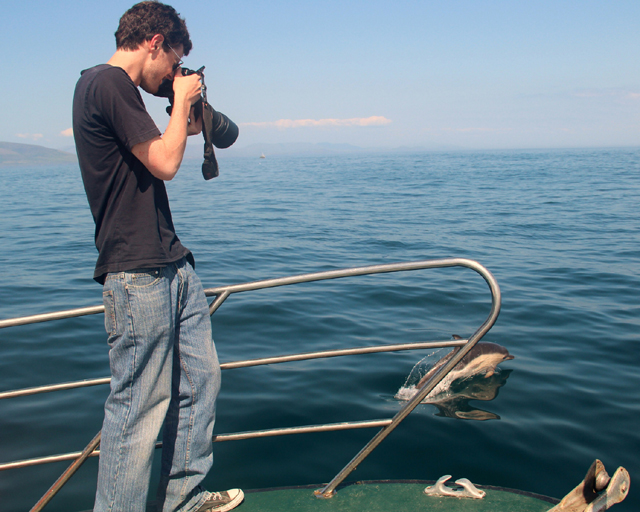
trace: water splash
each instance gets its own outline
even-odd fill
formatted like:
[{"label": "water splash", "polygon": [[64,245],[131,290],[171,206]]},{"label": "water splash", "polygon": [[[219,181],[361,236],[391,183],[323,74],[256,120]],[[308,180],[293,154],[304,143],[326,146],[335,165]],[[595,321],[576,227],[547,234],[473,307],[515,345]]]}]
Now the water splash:
[{"label": "water splash", "polygon": [[[409,400],[415,395],[418,390],[417,385],[420,381],[440,360],[448,355],[454,349],[441,348],[431,352],[417,363],[410,372],[403,386],[396,393],[395,398],[399,400]],[[453,381],[450,373],[429,393],[422,403],[430,403],[430,400],[441,395],[446,394]]]}]

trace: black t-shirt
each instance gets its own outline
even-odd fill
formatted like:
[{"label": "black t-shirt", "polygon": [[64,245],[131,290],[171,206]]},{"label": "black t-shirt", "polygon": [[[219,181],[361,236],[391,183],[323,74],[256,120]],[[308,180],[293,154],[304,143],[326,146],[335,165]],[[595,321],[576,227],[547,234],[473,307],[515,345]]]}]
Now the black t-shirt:
[{"label": "black t-shirt", "polygon": [[81,172],[91,211],[96,224],[95,241],[99,254],[93,278],[103,284],[106,273],[163,266],[187,256],[192,259],[190,252],[180,243],[174,228],[164,182],[153,176],[131,152],[132,148],[161,134],[146,109],[139,91],[127,73],[121,68],[104,64],[83,71],[76,86],[73,104],[73,130]]}]

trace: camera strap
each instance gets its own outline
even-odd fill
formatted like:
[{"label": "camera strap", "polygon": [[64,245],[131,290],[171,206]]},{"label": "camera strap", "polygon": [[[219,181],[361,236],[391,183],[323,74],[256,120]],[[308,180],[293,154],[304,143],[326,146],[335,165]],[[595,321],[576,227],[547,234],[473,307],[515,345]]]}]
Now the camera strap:
[{"label": "camera strap", "polygon": [[211,138],[211,134],[213,133],[213,125],[214,111],[210,104],[206,100],[206,89],[203,81],[202,126],[202,131],[204,139],[204,160],[202,166],[202,173],[205,180],[208,180],[218,176],[219,174],[218,164],[215,155]]}]

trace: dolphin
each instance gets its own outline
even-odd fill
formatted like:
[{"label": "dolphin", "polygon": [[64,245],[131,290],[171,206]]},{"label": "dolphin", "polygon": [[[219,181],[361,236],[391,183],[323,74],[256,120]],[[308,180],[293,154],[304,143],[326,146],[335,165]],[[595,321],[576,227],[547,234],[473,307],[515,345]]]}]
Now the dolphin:
[{"label": "dolphin", "polygon": [[[449,373],[447,377],[452,382],[460,378],[474,375],[484,373],[486,378],[491,377],[495,372],[496,366],[503,361],[514,359],[514,356],[509,353],[507,349],[495,343],[487,342],[480,342],[475,345]],[[457,347],[442,358],[421,378],[416,387],[418,389],[422,388],[434,374],[448,362],[461,348]],[[454,335],[453,339],[462,339],[458,336]]]}]

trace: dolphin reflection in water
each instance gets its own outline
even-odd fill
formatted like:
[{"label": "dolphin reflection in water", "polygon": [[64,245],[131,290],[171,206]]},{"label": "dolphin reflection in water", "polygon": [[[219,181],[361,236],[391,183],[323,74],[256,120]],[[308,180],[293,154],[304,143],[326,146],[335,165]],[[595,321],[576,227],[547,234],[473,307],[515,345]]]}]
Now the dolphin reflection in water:
[{"label": "dolphin reflection in water", "polygon": [[[422,402],[432,404],[438,408],[440,416],[462,419],[478,420],[499,419],[498,415],[472,407],[469,403],[470,400],[491,401],[498,395],[498,389],[506,383],[510,370],[501,372],[497,367],[502,361],[514,359],[507,349],[495,343],[479,342],[463,358]],[[396,395],[396,399],[409,400],[443,366],[461,349],[455,348],[430,366],[428,360],[441,351],[436,351],[419,362],[413,369],[404,385]],[[459,336],[454,335],[454,339],[460,339]]]},{"label": "dolphin reflection in water", "polygon": [[500,415],[474,407],[468,402],[472,400],[491,401],[497,397],[499,388],[505,385],[512,370],[501,370],[486,378],[481,375],[477,375],[467,379],[463,379],[452,383],[447,393],[438,397],[429,398],[425,401],[435,406],[438,410],[437,416],[468,420],[484,421],[494,419],[500,419]]}]

